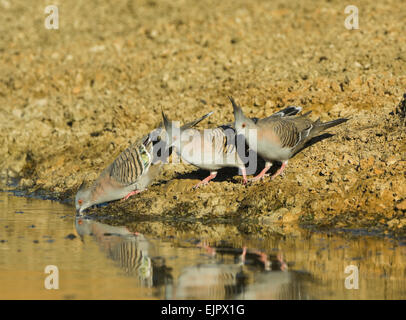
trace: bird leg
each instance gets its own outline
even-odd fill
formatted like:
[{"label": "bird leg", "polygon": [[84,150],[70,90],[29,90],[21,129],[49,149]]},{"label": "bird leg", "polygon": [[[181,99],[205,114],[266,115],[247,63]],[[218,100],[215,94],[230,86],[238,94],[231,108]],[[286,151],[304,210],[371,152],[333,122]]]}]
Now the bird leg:
[{"label": "bird leg", "polygon": [[208,177],[201,181],[193,187],[194,189],[198,188],[202,185],[204,185],[208,184],[210,180],[214,179],[216,177],[217,173],[218,172],[214,171],[209,173],[211,174]]},{"label": "bird leg", "polygon": [[283,160],[282,165],[277,171],[271,178],[272,180],[279,175],[281,175],[285,169],[288,163],[288,161],[284,161]]},{"label": "bird leg", "polygon": [[243,264],[245,264],[246,258],[247,250],[246,246],[243,246],[242,251],[242,253],[240,257],[242,265]]},{"label": "bird leg", "polygon": [[240,168],[242,172],[243,178],[243,184],[246,185],[248,181],[247,178],[246,174],[246,170],[245,166],[244,166]]},{"label": "bird leg", "polygon": [[199,247],[205,249],[208,254],[213,257],[216,255],[216,248],[213,248],[204,241],[197,243],[197,247]]},{"label": "bird leg", "polygon": [[136,231],[134,232],[130,231],[126,226],[125,230],[126,228],[126,231],[133,235],[138,236],[142,235],[138,232]]},{"label": "bird leg", "polygon": [[286,271],[288,269],[288,265],[284,262],[283,258],[283,254],[282,253],[278,253],[277,255],[277,259],[280,263],[281,264],[280,269],[282,271]]},{"label": "bird leg", "polygon": [[258,256],[258,260],[264,265],[264,269],[267,271],[271,270],[272,263],[268,259],[268,255],[266,253],[256,250],[253,253],[257,255]]},{"label": "bird leg", "polygon": [[269,162],[266,162],[265,167],[257,176],[249,180],[250,182],[254,182],[258,181],[262,179],[266,176],[267,176],[266,173],[271,167],[273,165]]},{"label": "bird leg", "polygon": [[140,190],[135,190],[131,192],[125,196],[122,200],[123,201],[127,200],[127,199],[133,195],[137,194],[141,192]]}]

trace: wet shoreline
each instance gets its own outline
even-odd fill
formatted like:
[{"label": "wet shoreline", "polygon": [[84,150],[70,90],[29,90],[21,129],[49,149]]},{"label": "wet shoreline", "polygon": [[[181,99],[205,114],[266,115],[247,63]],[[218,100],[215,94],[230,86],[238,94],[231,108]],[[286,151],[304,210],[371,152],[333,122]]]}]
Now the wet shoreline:
[{"label": "wet shoreline", "polygon": [[[0,295],[3,299],[217,299],[403,299],[405,291],[404,267],[406,256],[406,242],[393,239],[364,235],[360,237],[347,234],[326,234],[302,229],[296,234],[283,235],[254,232],[248,234],[229,224],[205,226],[199,223],[191,223],[188,227],[155,221],[139,221],[131,224],[113,225],[105,220],[98,221],[90,217],[74,217],[71,213],[71,207],[53,201],[23,198],[0,192],[0,281],[2,288]],[[50,265],[58,268],[60,277],[58,290],[47,290],[43,281],[48,275],[43,269]],[[359,270],[358,290],[351,290],[346,284],[348,265]]]},{"label": "wet shoreline", "polygon": [[346,123],[327,131],[332,136],[304,150],[290,160],[284,176],[244,187],[235,169],[221,172],[209,185],[193,192],[190,188],[209,174],[184,163],[168,165],[149,189],[125,202],[114,202],[105,207],[90,210],[87,214],[100,218],[109,217],[117,222],[136,221],[137,216],[208,222],[220,219],[242,221],[241,229],[247,233],[263,229],[265,234],[274,227],[286,233],[300,225],[311,225],[315,230],[348,228],[377,230],[398,236],[406,235],[406,150],[405,111],[400,107],[406,85],[404,4],[391,0],[372,4],[362,0],[362,25],[358,31],[345,29],[342,3],[309,0],[299,6],[296,2],[276,1],[201,1],[197,3],[141,0],[135,8],[124,1],[96,5],[90,2],[67,1],[60,4],[64,23],[60,30],[47,30],[37,13],[45,10],[40,4],[27,5],[23,0],[15,0],[1,11],[8,23],[0,47],[7,48],[0,57],[0,63],[3,67],[0,84],[0,188],[15,187],[25,193],[70,202],[83,181],[91,182],[129,145],[158,126],[163,108],[169,118],[184,123],[211,111],[215,112],[197,128],[213,128],[233,121],[232,107],[227,98],[231,95],[249,117],[266,117],[290,105],[302,106],[302,113],[311,111],[311,120],[329,121],[339,118],[351,118]]},{"label": "wet shoreline", "polygon": [[[362,158],[357,164],[353,156],[349,156],[348,150],[355,147],[363,152],[371,152],[368,144],[359,144],[356,140],[362,141],[364,137],[363,132],[355,132],[344,126],[333,136],[312,146],[292,159],[285,175],[274,180],[266,179],[255,184],[241,185],[241,176],[236,176],[237,170],[227,169],[219,171],[219,178],[196,190],[192,189],[193,185],[207,175],[204,170],[197,170],[191,165],[168,163],[156,182],[145,191],[124,201],[116,201],[97,208],[90,208],[86,214],[100,218],[107,217],[120,223],[137,220],[137,217],[181,220],[187,218],[205,223],[218,220],[248,222],[247,233],[252,229],[269,229],[269,226],[287,230],[303,225],[317,230],[354,229],[377,230],[381,233],[402,237],[406,234],[406,198],[406,176],[403,171],[406,166],[406,154],[402,151],[406,146],[403,140],[406,136],[401,119],[391,115],[386,111],[387,116],[383,125],[387,133],[385,140],[392,136],[391,142],[385,149],[373,152],[380,152],[379,157]],[[15,179],[13,186],[5,188],[21,195],[38,197],[44,199],[54,199],[66,203],[72,203],[77,189],[73,187],[62,190],[51,181],[47,181],[47,185],[35,184],[30,187],[24,186],[24,182],[30,177],[26,171],[27,176],[19,180]],[[381,127],[375,127],[375,139],[381,139]],[[316,155],[317,152],[325,152],[321,158]],[[340,149],[344,154],[334,150],[333,146]],[[312,166],[310,162],[316,162],[318,166]],[[353,139],[352,146],[347,145]],[[93,170],[93,177],[98,173]],[[338,164],[336,159],[342,159]],[[395,150],[400,150],[397,155]]]},{"label": "wet shoreline", "polygon": [[[305,217],[286,222],[277,221],[277,218],[269,219],[260,216],[256,218],[227,217],[206,217],[182,216],[171,211],[169,216],[166,211],[159,215],[126,214],[126,212],[120,210],[120,206],[112,212],[109,206],[114,205],[114,202],[109,204],[104,204],[96,208],[91,208],[85,212],[83,216],[92,219],[115,226],[126,225],[131,229],[135,230],[139,227],[139,223],[148,223],[160,225],[159,231],[154,230],[154,236],[159,237],[168,233],[166,229],[171,230],[168,234],[176,234],[178,230],[188,231],[193,231],[197,234],[206,234],[211,227],[222,225],[226,226],[231,225],[235,227],[238,232],[248,236],[255,235],[259,237],[264,236],[283,236],[296,235],[303,231],[307,231],[318,234],[329,235],[339,235],[349,237],[373,237],[385,239],[395,239],[401,241],[406,240],[406,233],[397,231],[388,231],[387,225],[376,226],[376,224],[366,225],[359,224],[346,227],[329,224],[324,222],[318,224],[311,221],[306,221]],[[57,195],[44,195],[46,192],[35,192],[30,194],[22,190],[11,189],[7,190],[0,190],[3,193],[10,193],[18,197],[55,201],[65,205],[71,206],[73,216],[77,215],[76,214],[72,199],[61,197]],[[213,236],[219,239],[227,234]],[[147,226],[145,230],[152,231]]]}]

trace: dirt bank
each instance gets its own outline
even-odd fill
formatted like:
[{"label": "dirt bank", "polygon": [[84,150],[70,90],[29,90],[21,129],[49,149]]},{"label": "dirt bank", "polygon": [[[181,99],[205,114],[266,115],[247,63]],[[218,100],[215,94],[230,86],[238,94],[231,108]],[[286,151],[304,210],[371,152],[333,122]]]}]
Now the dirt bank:
[{"label": "dirt bank", "polygon": [[295,3],[254,1],[149,1],[119,1],[97,5],[84,1],[66,1],[58,3],[60,19],[59,30],[47,30],[44,26],[44,5],[15,1],[1,1],[0,74],[0,172],[2,188],[17,180],[18,187],[30,192],[41,191],[66,199],[73,196],[83,179],[91,180],[132,142],[154,128],[161,121],[159,112],[162,106],[171,118],[187,121],[212,109],[215,113],[200,126],[213,127],[233,120],[232,109],[226,97],[233,95],[248,115],[262,117],[291,104],[302,105],[305,111],[312,110],[312,118],[325,121],[340,117],[351,117],[347,123],[331,130],[335,135],[305,150],[290,161],[285,176],[244,187],[235,170],[222,171],[210,186],[194,191],[189,188],[207,173],[184,164],[168,165],[154,186],[126,202],[118,202],[90,212],[101,216],[114,215],[116,221],[129,221],[137,217],[197,219],[202,223],[216,219],[237,219],[254,222],[247,225],[245,232],[277,222],[285,227],[298,222],[324,227],[363,227],[401,233],[406,232],[406,131],[402,119],[395,111],[406,89],[406,29],[403,4],[393,0],[372,4],[366,0],[358,2],[360,30],[347,30],[344,26],[344,5],[339,1],[308,1]]}]

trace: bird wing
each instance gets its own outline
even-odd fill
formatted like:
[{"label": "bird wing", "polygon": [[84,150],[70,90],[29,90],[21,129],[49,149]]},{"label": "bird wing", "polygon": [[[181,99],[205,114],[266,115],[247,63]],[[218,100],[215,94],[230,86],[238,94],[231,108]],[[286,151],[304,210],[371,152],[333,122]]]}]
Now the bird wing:
[{"label": "bird wing", "polygon": [[310,131],[312,127],[312,121],[304,116],[296,117],[290,116],[285,117],[269,117],[264,119],[260,119],[257,123],[257,125],[259,132],[263,137],[268,138],[274,142],[278,143],[283,148],[289,148],[293,149],[308,136]]},{"label": "bird wing", "polygon": [[[276,117],[284,117],[296,115],[297,113],[301,112],[302,108],[303,107],[297,106],[290,106],[277,112],[266,118],[261,119],[257,117],[250,118],[256,125],[259,120],[263,120],[272,119]],[[234,123],[230,123],[223,125],[225,126],[234,128]]]},{"label": "bird wing", "polygon": [[135,183],[144,173],[148,171],[152,161],[152,151],[153,143],[148,134],[130,146],[121,153],[113,162],[109,167],[109,175],[115,180],[120,183],[124,185],[130,185]]},{"label": "bird wing", "polygon": [[184,160],[201,168],[207,166],[219,167],[236,166],[240,166],[242,162],[238,154],[236,144],[236,134],[235,129],[230,126],[225,125],[216,128],[203,130],[190,129],[188,130],[193,130],[193,134],[190,134],[189,139],[182,140],[181,153]]},{"label": "bird wing", "polygon": [[212,143],[215,147],[218,154],[227,155],[234,153],[236,150],[236,133],[234,128],[230,126],[225,125],[216,128],[211,131],[211,135]]}]

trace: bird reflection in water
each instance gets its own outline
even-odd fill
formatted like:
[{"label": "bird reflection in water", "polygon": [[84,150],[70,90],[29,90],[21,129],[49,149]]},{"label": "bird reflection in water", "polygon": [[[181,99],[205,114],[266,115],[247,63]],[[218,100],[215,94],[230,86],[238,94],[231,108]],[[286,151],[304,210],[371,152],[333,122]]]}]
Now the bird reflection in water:
[{"label": "bird reflection in water", "polygon": [[268,299],[289,298],[303,298],[303,286],[297,284],[302,282],[297,273],[288,270],[288,265],[283,259],[282,253],[268,254],[259,250],[245,247],[235,248],[232,243],[223,241],[212,247],[206,242],[198,241],[191,245],[190,241],[164,240],[149,238],[139,232],[132,232],[126,227],[110,226],[85,217],[77,217],[75,223],[77,232],[84,242],[86,236],[92,236],[106,256],[116,262],[120,268],[128,275],[137,279],[137,287],[150,288],[156,289],[154,295],[159,298],[174,299]]},{"label": "bird reflection in water", "polygon": [[99,245],[103,252],[107,253],[107,257],[118,263],[120,267],[127,275],[134,276],[139,280],[139,285],[143,287],[158,287],[171,282],[172,278],[170,273],[171,269],[166,266],[164,258],[157,256],[151,256],[151,253],[154,249],[150,242],[142,234],[130,232],[127,227],[119,226],[110,226],[85,217],[77,217],[75,222],[76,231],[84,242],[84,236],[93,236],[96,241]]},{"label": "bird reflection in water", "polygon": [[[174,298],[179,299],[243,299],[247,290],[256,283],[256,278],[262,274],[265,278],[273,273],[275,278],[281,278],[285,279],[287,272],[287,265],[282,258],[282,254],[270,255],[258,250],[245,247],[241,248],[234,248],[225,242],[215,247],[211,247],[205,242],[200,242],[196,245],[203,249],[205,253],[213,260],[209,263],[196,265],[187,267],[183,269],[178,279]],[[272,289],[271,283],[268,289]]]}]

